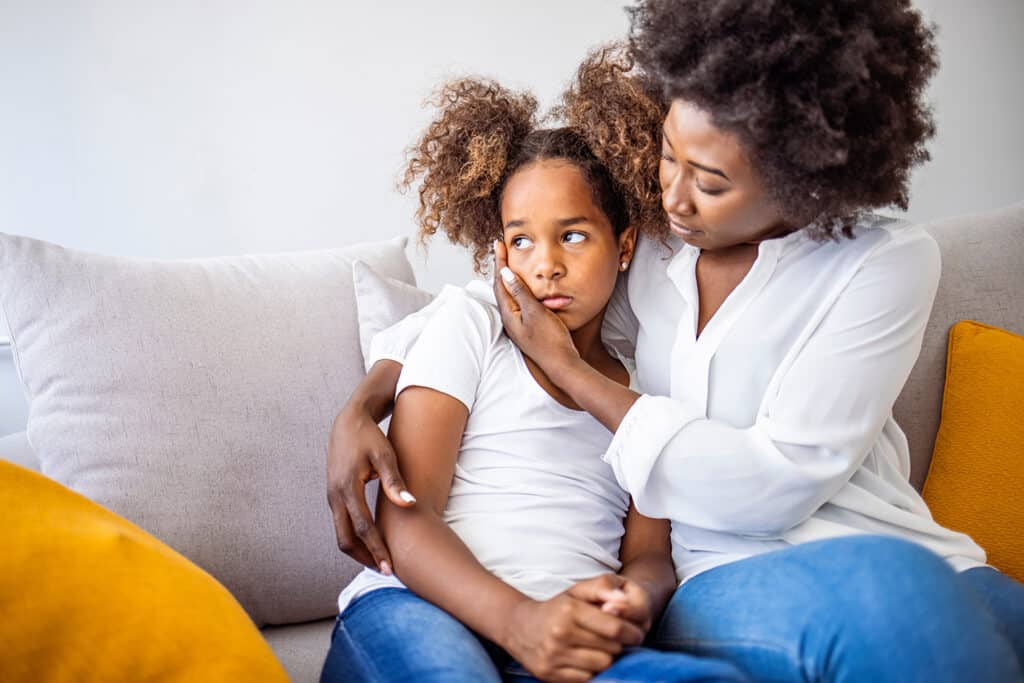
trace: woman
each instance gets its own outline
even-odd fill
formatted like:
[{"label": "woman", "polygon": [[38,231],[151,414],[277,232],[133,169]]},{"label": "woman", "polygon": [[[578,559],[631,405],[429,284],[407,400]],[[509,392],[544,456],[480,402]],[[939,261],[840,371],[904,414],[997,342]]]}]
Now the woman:
[{"label": "woman", "polygon": [[[648,240],[639,241],[628,284],[628,314],[610,322],[620,348],[633,342],[642,395],[600,379],[578,362],[561,327],[507,271],[496,291],[506,332],[559,388],[616,434],[605,457],[642,514],[671,519],[673,555],[680,584],[652,638],[657,646],[726,658],[759,680],[1020,680],[1024,648],[1024,587],[983,564],[985,554],[968,537],[939,527],[910,483],[907,444],[890,411],[917,357],[939,275],[938,248],[922,230],[869,217],[867,210],[890,205],[906,208],[909,170],[927,157],[923,145],[933,131],[922,93],[936,63],[931,35],[907,2],[729,2],[725,0],[648,0],[633,10],[632,53],[668,103],[660,169],[662,203],[674,236],[667,251]],[[383,410],[379,394],[365,386],[336,423],[338,437],[359,449],[331,460],[335,485],[380,471],[388,496],[398,496],[402,481],[381,455],[381,445],[364,425]],[[364,549],[376,557],[382,548],[371,532],[361,528]],[[387,385],[394,368],[385,363],[366,380]]]}]

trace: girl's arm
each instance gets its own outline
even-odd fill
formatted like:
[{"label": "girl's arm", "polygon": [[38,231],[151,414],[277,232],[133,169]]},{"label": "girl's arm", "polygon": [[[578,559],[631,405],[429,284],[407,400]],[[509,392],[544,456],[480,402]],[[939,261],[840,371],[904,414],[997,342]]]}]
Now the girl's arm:
[{"label": "girl's arm", "polygon": [[538,603],[488,572],[442,518],[451,487],[457,455],[469,412],[462,402],[442,392],[413,385],[400,393],[388,433],[405,470],[406,480],[420,503],[408,508],[394,505],[388,498],[378,498],[378,522],[391,550],[396,574],[414,592],[447,611],[476,632],[500,645],[533,673],[547,679],[583,680],[607,667],[623,645],[638,644],[644,635],[628,622],[566,594]]},{"label": "girl's arm", "polygon": [[621,569],[617,575],[607,574],[577,583],[570,591],[577,598],[601,606],[605,611],[622,617],[637,625],[646,633],[663,610],[678,585],[671,556],[670,525],[669,520],[654,519],[644,516],[631,503],[625,524],[625,530],[620,551]]},{"label": "girl's arm", "polygon": [[[671,555],[670,522],[664,519],[655,519],[643,516],[631,502],[625,526],[625,532],[620,552],[620,559],[623,565],[619,573],[641,589],[648,599],[646,621],[639,621],[627,612],[621,615],[641,625],[645,632],[651,627],[652,621],[660,615],[674,592],[678,584]],[[630,592],[627,586],[627,598]]]}]

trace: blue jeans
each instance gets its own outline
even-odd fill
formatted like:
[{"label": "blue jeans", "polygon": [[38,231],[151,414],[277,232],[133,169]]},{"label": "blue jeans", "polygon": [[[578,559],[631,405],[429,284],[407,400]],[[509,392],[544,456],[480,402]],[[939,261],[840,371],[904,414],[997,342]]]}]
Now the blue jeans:
[{"label": "blue jeans", "polygon": [[[476,635],[451,615],[405,589],[383,588],[364,595],[352,602],[338,618],[320,683],[443,683],[532,682],[537,680],[500,648]],[[750,680],[730,664],[692,655],[634,648],[621,655],[612,665],[592,680],[613,682],[744,682]]]},{"label": "blue jeans", "polygon": [[944,560],[922,547],[899,539],[876,536],[853,536],[803,544],[725,565],[697,575],[677,590],[649,641],[657,648],[724,659],[735,664],[757,681],[912,682],[1022,681],[1024,654],[1024,585],[990,568],[976,568],[957,575]]}]

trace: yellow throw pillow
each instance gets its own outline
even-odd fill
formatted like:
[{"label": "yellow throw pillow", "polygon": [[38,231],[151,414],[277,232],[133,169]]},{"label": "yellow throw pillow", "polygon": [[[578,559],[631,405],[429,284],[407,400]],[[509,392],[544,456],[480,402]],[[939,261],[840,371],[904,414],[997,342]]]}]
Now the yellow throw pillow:
[{"label": "yellow throw pillow", "polygon": [[156,681],[167,682],[242,681],[287,682],[287,676],[258,630],[231,594],[216,580],[181,555],[121,517],[41,475],[0,460],[0,629],[0,669],[4,683]]},{"label": "yellow throw pillow", "polygon": [[945,526],[968,534],[987,551],[989,563],[1016,579],[1024,581],[1024,400],[1024,337],[990,326],[971,321],[954,324],[950,331],[942,412],[930,469],[923,492],[936,520]]}]

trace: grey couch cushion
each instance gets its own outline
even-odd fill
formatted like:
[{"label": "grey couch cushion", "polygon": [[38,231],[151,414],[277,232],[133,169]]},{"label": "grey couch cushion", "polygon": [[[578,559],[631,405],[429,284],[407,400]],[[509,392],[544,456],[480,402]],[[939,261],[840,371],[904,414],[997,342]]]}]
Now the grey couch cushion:
[{"label": "grey couch cushion", "polygon": [[39,463],[28,441],[27,434],[23,432],[8,435],[0,438],[0,459],[6,460],[35,471],[39,471],[40,468]]},{"label": "grey couch cushion", "polygon": [[325,493],[325,452],[331,421],[363,373],[350,262],[360,258],[387,276],[413,282],[403,240],[324,251],[179,261],[111,258],[66,249],[33,239],[0,234],[0,296],[14,343],[14,358],[30,407],[27,433],[46,474],[148,530],[218,578],[239,600],[258,624],[303,622],[335,615],[337,593],[359,568],[338,551]]},{"label": "grey couch cushion", "polygon": [[956,321],[970,319],[997,326],[1024,335],[1024,202],[1006,208],[981,214],[944,219],[926,226],[938,243],[942,253],[942,272],[935,304],[925,335],[921,354],[894,409],[894,416],[907,435],[910,447],[912,464],[911,481],[920,490],[927,474],[939,422],[944,381],[948,330]]},{"label": "grey couch cushion", "polygon": [[264,628],[263,634],[289,676],[292,683],[317,683],[330,646],[332,631],[336,620],[332,618],[308,623]]}]

